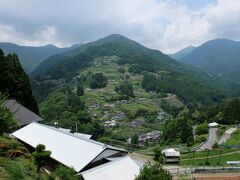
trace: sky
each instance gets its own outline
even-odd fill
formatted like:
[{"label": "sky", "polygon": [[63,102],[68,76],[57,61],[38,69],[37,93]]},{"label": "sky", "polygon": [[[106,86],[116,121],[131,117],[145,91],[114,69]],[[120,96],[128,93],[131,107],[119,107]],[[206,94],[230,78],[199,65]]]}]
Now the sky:
[{"label": "sky", "polygon": [[51,44],[61,47],[69,46],[73,44],[82,43],[93,41],[111,34],[120,34],[138,42],[149,48],[157,49],[166,53],[172,53],[190,45],[198,46],[209,40],[217,38],[227,38],[238,41],[240,40],[240,0],[0,0],[0,42],[9,42],[21,45],[36,46]]}]

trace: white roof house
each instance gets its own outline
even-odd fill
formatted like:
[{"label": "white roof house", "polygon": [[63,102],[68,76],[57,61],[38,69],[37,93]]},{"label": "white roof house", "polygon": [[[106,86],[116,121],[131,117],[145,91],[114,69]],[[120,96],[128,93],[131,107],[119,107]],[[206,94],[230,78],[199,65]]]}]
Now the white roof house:
[{"label": "white roof house", "polygon": [[129,180],[133,180],[139,173],[140,169],[138,165],[129,157],[122,157],[102,165],[96,167],[86,171],[80,173],[83,177],[86,180]]},{"label": "white roof house", "polygon": [[46,146],[46,150],[51,150],[51,157],[57,161],[69,167],[73,167],[77,173],[87,169],[96,161],[104,159],[113,155],[124,155],[127,153],[125,150],[116,148],[87,138],[64,131],[60,130],[56,128],[41,124],[37,123],[32,123],[18,130],[12,134],[13,136],[27,144],[35,148],[39,144],[43,144]]},{"label": "white roof house", "polygon": [[210,128],[211,127],[217,127],[219,124],[215,122],[210,123],[208,124]]}]

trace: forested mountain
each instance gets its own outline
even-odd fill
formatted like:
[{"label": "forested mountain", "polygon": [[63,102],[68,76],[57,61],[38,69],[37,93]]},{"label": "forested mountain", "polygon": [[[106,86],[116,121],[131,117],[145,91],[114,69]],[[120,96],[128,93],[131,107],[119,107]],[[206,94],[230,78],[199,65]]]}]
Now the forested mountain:
[{"label": "forested mountain", "polygon": [[196,47],[193,46],[189,46],[173,54],[170,54],[168,55],[174,59],[179,59],[187,55],[193,51]]},{"label": "forested mountain", "polygon": [[21,64],[26,73],[28,73],[28,74],[38,65],[45,59],[53,55],[57,54],[62,53],[78,46],[79,45],[75,45],[71,47],[67,48],[59,48],[55,46],[51,45],[41,46],[37,47],[29,46],[21,46],[16,44],[8,43],[2,43],[4,42],[0,43],[0,47],[4,52],[6,54],[10,53],[14,53],[18,54],[20,61]]},{"label": "forested mountain", "polygon": [[68,81],[77,75],[80,70],[94,65],[93,62],[95,58],[106,56],[115,56],[119,57],[118,63],[121,65],[129,64],[129,73],[141,74],[145,74],[148,79],[147,83],[144,83],[144,88],[149,91],[167,92],[176,94],[186,102],[191,103],[201,102],[208,103],[215,101],[217,101],[223,97],[223,93],[222,93],[216,89],[230,92],[233,85],[220,81],[217,77],[208,75],[198,70],[178,62],[168,56],[157,50],[149,49],[139,44],[120,35],[114,34],[94,42],[89,43],[62,54],[50,57],[41,63],[35,70],[32,75],[38,78],[47,77],[53,79],[59,79],[64,78]]},{"label": "forested mountain", "polygon": [[184,56],[177,58],[179,61],[196,67],[204,71],[213,75],[215,75],[225,80],[228,80],[239,84],[240,82],[240,42],[238,41],[234,41],[227,39],[216,39],[207,42],[196,48],[188,54]]},{"label": "forested mountain", "polygon": [[23,105],[31,110],[36,113],[39,113],[38,106],[32,94],[32,92],[30,84],[28,77],[22,68],[17,55],[15,54],[8,54],[6,57],[1,49],[0,50],[0,92],[7,95],[9,99],[10,98],[13,98],[17,100]]}]

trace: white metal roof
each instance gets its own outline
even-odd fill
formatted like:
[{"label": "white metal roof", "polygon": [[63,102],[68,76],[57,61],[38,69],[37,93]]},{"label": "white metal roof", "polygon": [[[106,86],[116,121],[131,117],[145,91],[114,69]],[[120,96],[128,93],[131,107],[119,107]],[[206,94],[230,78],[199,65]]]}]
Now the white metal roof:
[{"label": "white metal roof", "polygon": [[77,133],[75,131],[74,135],[84,138],[85,138],[89,139],[93,136],[89,134]]},{"label": "white metal roof", "polygon": [[129,180],[133,180],[139,173],[140,169],[138,165],[129,157],[122,157],[124,158],[119,158],[110,162],[96,167],[89,170],[85,171],[81,173],[84,179],[85,180]]},{"label": "white metal roof", "polygon": [[165,154],[165,156],[180,156],[180,152],[175,150],[176,149],[170,148],[164,150],[163,149],[162,154]]},{"label": "white metal roof", "polygon": [[70,133],[59,130],[56,128],[44,125],[37,123],[32,123],[16,131],[12,135],[35,148],[39,144],[43,144],[46,146],[46,150],[50,150],[52,152],[51,155],[52,158],[67,166],[72,167],[78,172],[81,170],[106,149],[109,148],[117,150],[121,150],[96,141],[85,138],[80,137]]},{"label": "white metal roof", "polygon": [[218,123],[214,122],[210,123],[209,122],[209,127],[213,127],[218,126]]}]

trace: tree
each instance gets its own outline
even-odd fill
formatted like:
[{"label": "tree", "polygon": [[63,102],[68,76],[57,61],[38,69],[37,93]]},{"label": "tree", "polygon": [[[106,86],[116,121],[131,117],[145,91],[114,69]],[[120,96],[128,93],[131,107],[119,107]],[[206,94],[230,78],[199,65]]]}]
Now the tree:
[{"label": "tree", "polygon": [[42,166],[43,167],[46,163],[47,159],[50,157],[51,153],[50,151],[46,151],[45,148],[46,147],[42,144],[38,144],[40,145],[37,145],[36,149],[32,154],[34,157],[37,164],[38,172]]},{"label": "tree", "polygon": [[139,141],[138,138],[139,138],[137,134],[134,134],[131,138],[131,143],[134,147],[134,145],[138,145]]},{"label": "tree", "polygon": [[201,123],[203,124],[199,124],[195,130],[195,131],[197,135],[206,134],[208,133],[208,124],[206,123]]},{"label": "tree", "polygon": [[163,138],[164,142],[171,142],[182,143],[186,143],[189,145],[191,145],[192,144],[194,140],[193,137],[193,133],[191,121],[184,115],[183,116],[170,120],[166,121],[163,133]]},{"label": "tree", "polygon": [[92,88],[93,89],[106,87],[107,83],[107,78],[101,73],[95,73],[97,74],[93,74],[91,77],[89,81],[89,85],[91,89]]},{"label": "tree", "polygon": [[7,57],[5,57],[1,49],[0,54],[0,92],[8,94],[8,98],[13,98],[20,102],[23,105],[34,112],[38,114],[39,112],[38,106],[32,94],[31,86],[28,77],[22,68],[17,55],[15,54],[10,54],[9,53]]},{"label": "tree", "polygon": [[17,129],[19,127],[16,120],[12,114],[6,106],[5,104],[7,97],[0,93],[0,135],[2,135],[4,133],[10,133]]},{"label": "tree", "polygon": [[83,96],[84,94],[84,90],[82,86],[80,85],[78,85],[77,88],[77,96]]},{"label": "tree", "polygon": [[140,171],[140,174],[134,179],[137,180],[171,180],[172,178],[172,177],[167,171],[163,169],[160,163],[151,164],[149,161],[148,163],[146,163]]},{"label": "tree", "polygon": [[129,82],[125,81],[123,83],[118,86],[115,87],[115,90],[120,93],[120,94],[129,96],[130,97],[134,97],[133,91],[133,87]]}]

